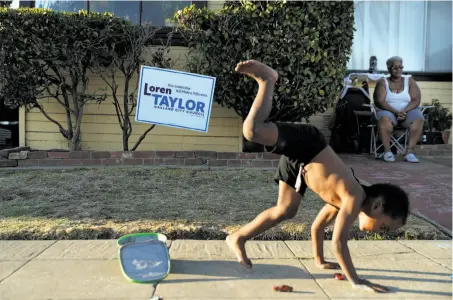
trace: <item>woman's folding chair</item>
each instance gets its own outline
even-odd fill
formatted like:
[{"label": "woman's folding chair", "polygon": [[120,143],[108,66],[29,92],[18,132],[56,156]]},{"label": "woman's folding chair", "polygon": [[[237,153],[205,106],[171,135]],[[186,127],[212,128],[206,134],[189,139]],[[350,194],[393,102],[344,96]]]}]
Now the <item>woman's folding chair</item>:
[{"label": "woman's folding chair", "polygon": [[[390,139],[390,146],[391,148],[395,147],[397,149],[397,153],[402,155],[406,154],[408,146],[409,134],[409,129],[398,125],[395,126]],[[364,106],[369,107],[372,113],[375,122],[370,125],[371,129],[370,154],[374,154],[375,158],[380,158],[383,153],[379,153],[379,150],[383,147],[382,143],[378,145],[378,141],[380,140],[380,136],[378,123],[375,104],[366,105],[365,103]],[[424,115],[425,110],[434,107],[432,106],[420,106],[419,108]]]}]

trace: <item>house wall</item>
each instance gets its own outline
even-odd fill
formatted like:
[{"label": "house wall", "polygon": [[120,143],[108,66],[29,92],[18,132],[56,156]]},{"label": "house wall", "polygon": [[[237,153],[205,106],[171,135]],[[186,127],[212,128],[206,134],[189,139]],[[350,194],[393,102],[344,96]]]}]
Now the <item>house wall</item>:
[{"label": "house wall", "polygon": [[[208,133],[204,133],[161,126],[156,126],[142,142],[137,150],[166,150],[170,151],[201,150],[228,152],[242,151],[242,120],[233,110],[221,107],[214,102],[211,116]],[[82,150],[102,150],[115,151],[122,150],[122,132],[117,119],[111,96],[101,104],[90,103],[86,105],[82,122]],[[57,126],[46,119],[39,110],[33,109],[27,112],[21,107],[20,112],[20,145],[30,147],[36,150],[61,149],[68,149],[67,143],[58,130]],[[418,82],[422,95],[422,103],[430,103],[432,99],[439,99],[441,103],[451,109],[452,101],[452,82]],[[61,122],[65,128],[65,110],[55,100],[49,99],[42,102],[45,110],[51,117]],[[185,47],[172,47],[170,55],[175,64],[173,68],[177,70],[184,70],[188,52]],[[326,128],[333,109],[329,109],[327,112],[310,117],[310,123],[321,129],[328,139],[331,132]],[[135,114],[133,114],[132,119],[133,131],[129,144],[131,148],[149,125],[134,122]],[[90,79],[89,89],[93,91],[107,86],[99,76],[92,75]],[[208,8],[214,10],[222,8],[224,1],[208,1]],[[372,95],[374,89],[369,89]]]},{"label": "house wall", "polygon": [[[194,150],[207,150],[225,152],[236,152],[242,150],[242,120],[233,110],[221,107],[214,102],[212,109],[208,133],[204,133],[161,126],[156,126],[146,137],[137,150],[167,150],[171,151]],[[112,97],[110,94],[104,103],[99,104],[93,103],[86,104],[82,121],[81,134],[82,150],[122,150],[122,132],[117,119]],[[33,109],[27,112],[22,111],[21,118],[21,123],[26,129],[21,131],[24,136],[21,140],[23,144],[37,150],[58,149],[68,149],[68,144],[59,132],[57,126],[46,119],[38,109]],[[54,119],[60,122],[66,128],[66,117],[64,108],[54,99],[48,99],[41,102],[46,112]],[[170,56],[175,64],[173,69],[184,70],[188,51],[183,47],[171,47]],[[131,118],[133,129],[129,144],[131,149],[141,135],[150,125],[135,122],[135,110]],[[106,87],[104,81],[97,75],[90,76],[89,91],[95,91]],[[118,90],[122,91],[121,84]]]}]

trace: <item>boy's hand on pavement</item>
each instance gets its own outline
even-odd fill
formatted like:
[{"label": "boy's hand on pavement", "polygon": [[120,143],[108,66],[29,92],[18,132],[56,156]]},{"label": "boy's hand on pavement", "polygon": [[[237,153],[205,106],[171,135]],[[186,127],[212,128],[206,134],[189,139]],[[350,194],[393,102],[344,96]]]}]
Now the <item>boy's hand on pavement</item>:
[{"label": "boy's hand on pavement", "polygon": [[360,280],[356,283],[354,283],[352,284],[354,288],[362,289],[368,291],[374,292],[385,293],[389,291],[388,288],[378,284],[372,283],[370,281],[363,279],[358,279]]},{"label": "boy's hand on pavement", "polygon": [[324,261],[326,262],[324,262],[317,264],[317,267],[321,269],[340,269],[340,265],[338,263],[330,262]]}]

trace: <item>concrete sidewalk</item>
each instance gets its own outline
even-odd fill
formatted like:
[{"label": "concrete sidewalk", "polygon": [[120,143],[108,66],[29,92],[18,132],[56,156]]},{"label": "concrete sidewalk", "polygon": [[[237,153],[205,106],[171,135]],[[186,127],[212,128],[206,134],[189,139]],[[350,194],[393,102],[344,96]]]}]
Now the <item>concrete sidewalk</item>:
[{"label": "concrete sidewalk", "polygon": [[399,185],[409,193],[411,202],[411,211],[422,215],[433,222],[433,224],[442,226],[445,231],[451,233],[452,229],[452,178],[451,157],[442,157],[421,158],[420,163],[416,164],[404,162],[400,156],[395,163],[388,163],[376,159],[369,155],[340,155],[343,160],[346,164],[354,169],[356,176],[372,184],[384,182],[390,182]]},{"label": "concrete sidewalk", "polygon": [[[169,244],[172,263],[171,274],[155,288],[151,285],[129,283],[122,275],[117,257],[116,240],[94,240],[90,241],[0,241],[0,300],[52,299],[122,299],[147,300],[154,296],[170,299],[379,299],[452,299],[452,241],[350,241],[349,245],[354,262],[360,276],[390,288],[391,292],[387,294],[379,294],[354,290],[347,281],[333,280],[333,270],[320,270],[314,267],[310,241],[252,241],[247,244],[248,253],[254,263],[254,271],[250,273],[241,268],[223,241],[176,240]],[[289,284],[294,287],[294,293],[279,293],[272,290],[273,285]],[[325,245],[325,258],[333,258],[328,240]]]}]

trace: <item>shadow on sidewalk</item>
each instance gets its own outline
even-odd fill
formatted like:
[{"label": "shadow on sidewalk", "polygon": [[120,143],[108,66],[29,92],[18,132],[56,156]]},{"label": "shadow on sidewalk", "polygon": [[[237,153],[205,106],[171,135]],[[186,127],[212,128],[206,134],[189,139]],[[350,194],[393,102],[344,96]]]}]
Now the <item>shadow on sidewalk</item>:
[{"label": "shadow on sidewalk", "polygon": [[[265,280],[269,279],[276,280],[288,279],[297,280],[312,280],[311,276],[302,266],[298,267],[281,264],[260,263],[259,260],[255,260],[252,272],[246,269],[235,260],[198,260],[194,261],[188,260],[177,260],[172,259],[171,275],[189,275],[183,279],[179,276],[176,278],[169,277],[160,284],[199,282],[214,282],[238,280]],[[305,291],[293,291],[293,293],[308,294],[313,294],[313,292]],[[276,285],[280,284],[278,281]]]},{"label": "shadow on sidewalk", "polygon": [[[396,282],[401,282],[400,286],[404,286],[406,282],[409,282],[411,286],[420,283],[445,284],[451,285],[451,279],[441,279],[444,278],[449,278],[449,273],[443,273],[423,272],[412,270],[395,270],[373,269],[358,268],[357,271],[361,271],[361,275],[372,282],[379,280],[381,284],[389,288],[389,293],[408,293],[424,295],[439,296],[447,296],[451,297],[452,293],[427,290],[413,290],[389,285],[381,281],[386,281],[393,285]],[[333,277],[328,274],[314,274],[313,276],[315,280],[323,280],[330,279]],[[419,274],[423,275],[438,276],[438,278],[425,278],[427,277],[419,278],[410,277],[411,274]],[[380,272],[386,273],[386,275],[366,274],[365,271]],[[400,273],[404,276],[393,276],[388,274],[391,273]]]},{"label": "shadow on sidewalk", "polygon": [[[306,277],[312,277],[302,266],[298,267],[288,265],[280,264],[260,263],[260,260],[254,260],[253,269],[249,271],[235,260],[185,260],[171,259],[171,274],[176,274],[197,275],[219,277],[221,278],[226,277],[230,278],[259,279],[294,279]],[[296,262],[298,260],[291,260]]]},{"label": "shadow on sidewalk", "polygon": [[[178,260],[176,259],[172,261],[171,275],[188,275],[186,280],[178,276],[175,278],[170,277],[164,280],[161,284],[183,283],[196,282],[215,282],[247,279],[248,280],[255,280],[272,279],[279,280],[283,279],[310,280],[315,279],[316,281],[330,279],[334,280],[331,274],[309,274],[303,266],[297,267],[288,265],[280,264],[260,263],[260,260],[254,260],[253,271],[248,271],[237,262],[232,260]],[[370,269],[358,268],[357,270],[363,272],[382,272],[386,275],[363,274],[365,278],[373,282],[373,280],[387,281],[392,284],[399,281],[401,286],[405,286],[405,282],[419,283],[451,284],[451,279],[445,279],[451,274],[445,273],[424,272],[415,270],[396,270]],[[390,293],[409,293],[422,295],[443,296],[451,296],[451,293],[425,290],[414,290],[387,285],[381,282],[390,289]],[[411,274],[425,275],[430,277],[417,278],[411,277]],[[295,291],[295,293],[308,294],[312,294],[312,292]],[[392,276],[391,273],[398,273],[403,276]],[[332,275],[335,271],[336,270],[332,270]]]},{"label": "shadow on sidewalk", "polygon": [[[357,271],[371,271],[376,272],[395,273],[418,274],[425,275],[429,275],[440,276],[446,278],[450,276],[452,274],[447,273],[429,272],[418,271],[412,270],[409,271],[405,270],[385,270],[381,269],[365,268],[356,268]],[[450,282],[450,280],[446,280],[444,281],[438,281],[442,283],[446,282]],[[427,280],[425,281],[429,281],[431,280]]]}]

